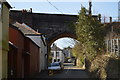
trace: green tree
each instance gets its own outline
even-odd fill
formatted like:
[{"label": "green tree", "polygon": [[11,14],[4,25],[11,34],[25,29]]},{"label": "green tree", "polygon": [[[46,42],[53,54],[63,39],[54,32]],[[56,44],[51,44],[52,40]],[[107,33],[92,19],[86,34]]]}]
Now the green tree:
[{"label": "green tree", "polygon": [[80,43],[75,43],[77,44],[73,47],[75,48],[72,48],[72,53],[75,58],[76,56],[76,60],[77,58],[82,64],[83,66],[84,62],[84,52],[83,54],[82,49],[83,49]]},{"label": "green tree", "polygon": [[78,41],[80,41],[82,49],[82,52],[86,54],[87,57],[92,57],[92,58],[96,55],[100,53],[101,53],[102,49],[103,51],[104,45],[104,39],[103,41],[104,37],[103,39],[104,35],[101,33],[103,33],[103,29],[102,25],[99,20],[95,17],[91,17],[93,16],[90,14],[88,14],[88,10],[84,7],[82,7],[80,12],[78,16],[78,20],[75,26],[76,30],[76,34],[78,38]]}]

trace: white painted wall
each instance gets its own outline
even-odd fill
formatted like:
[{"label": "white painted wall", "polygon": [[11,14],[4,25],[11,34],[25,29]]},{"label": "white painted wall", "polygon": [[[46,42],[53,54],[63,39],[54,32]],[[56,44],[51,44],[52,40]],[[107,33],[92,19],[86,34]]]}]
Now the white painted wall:
[{"label": "white painted wall", "polygon": [[[46,47],[41,39],[41,64],[42,62],[41,66],[41,70],[45,70],[47,65],[47,61],[46,63],[47,58],[46,58],[45,54],[47,54],[47,45]],[[46,39],[44,38],[43,36],[44,40]]]},{"label": "white painted wall", "polygon": [[2,76],[2,24],[0,20],[0,80],[1,80]]},{"label": "white painted wall", "polygon": [[70,49],[64,49],[63,52],[63,54],[64,52],[66,57],[71,57],[71,53]]},{"label": "white painted wall", "polygon": [[0,46],[2,49],[2,20],[1,16],[2,10],[1,12],[2,8],[2,5],[0,3]]},{"label": "white painted wall", "polygon": [[[57,55],[57,59],[60,59],[60,62],[64,62],[65,57],[62,51],[57,51],[59,55],[58,57]],[[52,54],[53,52],[52,61],[53,63],[55,58],[56,60],[56,51],[51,51]]]},{"label": "white painted wall", "polygon": [[7,62],[8,64],[7,59],[9,47],[9,30],[8,32],[9,28],[8,30],[9,26],[9,10],[8,6],[4,5],[6,4],[1,2],[0,5],[0,80],[3,78],[5,78],[6,80],[7,76]]},{"label": "white painted wall", "polygon": [[0,6],[0,80],[1,80],[2,76],[2,25],[1,12],[1,3]]},{"label": "white painted wall", "polygon": [[0,80],[1,80],[2,76],[2,48],[0,46]]}]

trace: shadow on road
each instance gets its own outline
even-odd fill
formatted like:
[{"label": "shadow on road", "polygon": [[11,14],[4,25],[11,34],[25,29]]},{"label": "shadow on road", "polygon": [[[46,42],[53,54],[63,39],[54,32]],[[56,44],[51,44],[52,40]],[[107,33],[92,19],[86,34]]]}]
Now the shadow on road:
[{"label": "shadow on road", "polygon": [[37,74],[32,77],[33,78],[38,78],[51,79],[60,79],[58,78],[63,79],[68,79],[69,80],[70,79],[74,80],[75,79],[86,78],[87,79],[88,78],[89,80],[90,77],[88,73],[87,73],[85,69],[82,69],[76,66],[72,66],[74,65],[71,63],[65,63],[64,66],[64,70],[60,71],[56,71],[51,75],[48,74],[48,71],[42,71],[42,72]]}]

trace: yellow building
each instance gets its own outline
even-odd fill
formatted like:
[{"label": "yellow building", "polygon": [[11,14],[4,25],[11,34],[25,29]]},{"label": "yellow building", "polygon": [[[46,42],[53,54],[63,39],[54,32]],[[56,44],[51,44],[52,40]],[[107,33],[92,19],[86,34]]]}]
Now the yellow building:
[{"label": "yellow building", "polygon": [[9,23],[9,10],[11,7],[8,2],[7,2],[4,0],[0,0],[0,80],[4,78],[7,78],[7,56],[9,48],[9,37],[8,33]]}]

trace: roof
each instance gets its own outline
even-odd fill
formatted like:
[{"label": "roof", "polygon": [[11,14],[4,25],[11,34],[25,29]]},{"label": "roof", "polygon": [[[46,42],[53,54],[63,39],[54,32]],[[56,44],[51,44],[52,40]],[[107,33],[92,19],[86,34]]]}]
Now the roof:
[{"label": "roof", "polygon": [[8,8],[12,8],[11,5],[7,2],[3,2]]},{"label": "roof", "polygon": [[1,3],[5,4],[8,8],[12,8],[10,4],[5,0],[0,0]]},{"label": "roof", "polygon": [[[35,42],[28,37],[26,37],[24,33],[19,29],[20,28],[12,24],[10,24],[8,25],[21,33],[21,35],[24,35],[22,36],[29,40],[33,43],[38,47],[39,47]],[[9,44],[12,45],[13,43],[9,41]]]},{"label": "roof", "polygon": [[51,48],[51,51],[62,51],[62,49],[61,49],[54,44],[53,45]]},{"label": "roof", "polygon": [[22,33],[26,34],[24,35],[29,34],[36,34],[40,35],[41,34],[37,32],[25,24],[23,24],[25,23],[21,24],[17,22],[16,22],[11,25],[13,25],[22,31]]},{"label": "roof", "polygon": [[41,40],[42,39],[44,45],[46,46],[46,42],[44,38],[43,39],[43,34],[24,34],[27,36],[41,36]]}]

